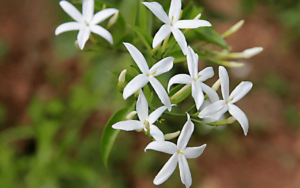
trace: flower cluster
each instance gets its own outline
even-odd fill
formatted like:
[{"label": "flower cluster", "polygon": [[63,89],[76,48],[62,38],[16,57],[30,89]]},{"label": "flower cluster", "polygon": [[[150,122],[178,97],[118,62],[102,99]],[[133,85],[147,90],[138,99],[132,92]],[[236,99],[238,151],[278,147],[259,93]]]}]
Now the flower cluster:
[{"label": "flower cluster", "polygon": [[[122,87],[123,97],[125,100],[134,94],[138,94],[138,98],[136,104],[136,112],[129,114],[127,120],[121,121],[112,125],[112,128],[122,130],[143,132],[154,140],[146,146],[145,150],[153,150],[173,155],[171,157],[158,173],[154,180],[155,185],[161,184],[169,178],[178,164],[182,183],[187,187],[191,186],[192,180],[187,159],[196,158],[202,154],[207,144],[197,147],[186,147],[194,130],[194,125],[192,120],[215,126],[233,123],[236,119],[240,124],[246,136],[249,126],[247,117],[241,109],[234,104],[247,94],[251,89],[253,84],[247,81],[241,82],[229,95],[229,77],[227,71],[224,66],[219,66],[219,80],[211,87],[203,83],[214,76],[214,72],[213,67],[208,67],[198,72],[199,55],[187,43],[183,32],[179,29],[193,29],[201,27],[209,27],[212,25],[207,21],[203,20],[199,20],[200,14],[193,20],[180,20],[182,5],[181,0],[171,0],[169,15],[167,15],[162,6],[156,2],[143,2],[144,5],[159,19],[164,23],[154,36],[152,46],[156,50],[163,41],[167,43],[171,33],[172,33],[187,61],[187,69],[190,74],[179,74],[170,78],[167,89],[160,83],[156,77],[171,70],[173,67],[175,57],[169,57],[162,58],[150,68],[144,56],[133,44],[123,42],[125,46],[139,69],[141,73],[137,75],[123,87],[125,81],[126,69],[120,74],[118,87]],[[59,34],[66,31],[75,30],[79,30],[77,39],[80,49],[83,49],[92,32],[98,34],[112,44],[113,40],[111,34],[105,29],[97,24],[111,16],[118,14],[118,10],[113,8],[109,8],[102,10],[94,15],[94,0],[83,0],[82,7],[82,14],[71,4],[64,0],[59,5],[77,22],[71,22],[65,23],[57,27],[55,34]],[[163,113],[167,110],[171,112],[173,107],[177,105],[171,103],[176,100],[181,94],[189,89],[191,87],[191,94],[195,104],[192,108],[196,107],[196,112],[191,114],[190,111],[186,112],[187,120],[180,133],[178,132],[165,135],[155,124]],[[227,51],[220,52],[210,51],[219,58],[248,58],[259,53],[263,49],[256,47],[240,53],[231,53]],[[149,83],[150,84],[163,105],[156,109],[151,108],[144,94],[143,87]],[[169,97],[170,89],[175,84],[185,84],[171,97]],[[235,32],[242,22],[224,34],[224,38]],[[220,119],[228,111],[231,116],[225,121]],[[172,139],[178,136],[177,145],[166,140]],[[220,85],[223,100],[220,100],[217,91]],[[222,65],[237,65],[233,62],[228,62]],[[138,117],[138,121],[132,118],[136,113]],[[211,103],[204,107],[204,102]],[[153,110],[149,115],[149,109]]]}]

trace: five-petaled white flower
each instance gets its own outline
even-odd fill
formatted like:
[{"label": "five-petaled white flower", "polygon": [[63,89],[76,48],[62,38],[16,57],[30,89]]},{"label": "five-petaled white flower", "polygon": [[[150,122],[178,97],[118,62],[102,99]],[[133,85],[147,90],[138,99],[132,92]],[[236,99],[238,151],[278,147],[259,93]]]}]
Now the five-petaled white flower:
[{"label": "five-petaled white flower", "polygon": [[128,131],[144,129],[145,131],[151,133],[149,134],[154,134],[154,138],[157,133],[158,128],[154,125],[153,124],[161,115],[167,108],[168,107],[164,106],[160,107],[154,111],[149,115],[148,114],[148,104],[146,99],[141,89],[136,105],[136,109],[139,120],[127,120],[116,123],[112,126],[114,129],[118,129]]},{"label": "five-petaled white flower", "polygon": [[110,43],[112,44],[113,43],[113,39],[110,33],[105,29],[97,24],[108,18],[110,16],[118,12],[118,10],[113,8],[108,8],[100,11],[94,15],[94,0],[83,0],[82,5],[82,14],[70,3],[68,1],[62,0],[64,1],[60,1],[60,5],[64,11],[72,17],[76,22],[68,22],[60,25],[56,28],[55,33],[57,35],[66,31],[79,30],[79,32],[77,36],[78,46],[79,44],[80,49],[83,49],[86,42],[89,38],[91,32],[92,32],[99,35],[105,39]]},{"label": "five-petaled white flower", "polygon": [[188,84],[192,86],[192,95],[195,101],[197,109],[199,110],[199,109],[202,104],[204,100],[204,98],[203,91],[207,94],[212,101],[218,100],[219,99],[217,93],[211,88],[202,82],[210,78],[214,75],[214,72],[212,67],[208,67],[204,69],[198,73],[198,53],[197,55],[189,45],[187,53],[187,60],[188,68],[190,75],[184,74],[179,74],[172,77],[169,82],[168,87],[168,92],[169,90],[171,85],[175,84]]},{"label": "five-petaled white flower", "polygon": [[143,55],[142,54],[137,48],[132,45],[128,43],[124,43],[124,44],[134,60],[137,65],[140,69],[142,73],[138,75],[134,78],[125,86],[123,94],[123,98],[126,99],[134,93],[144,86],[145,86],[149,81],[155,91],[163,104],[168,107],[169,112],[170,111],[172,106],[170,100],[166,91],[159,81],[154,77],[169,71],[173,66],[173,62],[174,58],[172,57],[168,57],[161,60],[154,65],[149,69],[148,65]]},{"label": "five-petaled white flower", "polygon": [[191,186],[192,182],[192,178],[187,159],[196,158],[200,156],[203,152],[207,144],[197,147],[186,147],[191,136],[194,130],[194,125],[191,121],[189,115],[187,114],[188,119],[183,128],[176,145],[174,143],[160,139],[158,141],[154,141],[147,145],[145,151],[148,149],[154,150],[173,155],[171,157],[163,167],[157,175],[153,181],[155,185],[161,184],[167,180],[171,175],[174,171],[179,162],[180,177],[182,182],[187,188]]},{"label": "five-petaled white flower", "polygon": [[183,54],[186,55],[187,51],[187,43],[184,35],[181,31],[180,29],[190,29],[207,26],[211,26],[211,25],[208,21],[202,20],[179,20],[181,12],[181,7],[182,5],[181,0],[172,0],[171,3],[169,11],[169,16],[167,16],[167,15],[163,8],[159,3],[155,2],[143,2],[143,4],[149,8],[164,24],[158,31],[155,35],[153,40],[152,47],[154,48],[158,45],[172,32],[176,41],[177,41],[182,50]]},{"label": "five-petaled white flower", "polygon": [[223,100],[221,100],[217,101],[206,107],[199,113],[199,117],[202,118],[207,118],[214,117],[214,119],[218,119],[221,116],[226,112],[229,111],[229,112],[241,125],[243,129],[245,135],[247,135],[249,124],[247,117],[243,111],[235,105],[233,104],[238,101],[246,95],[251,89],[253,85],[252,83],[248,81],[244,81],[239,84],[232,92],[229,96],[229,78],[228,74],[226,70],[223,66],[219,66],[219,75],[221,83],[221,90],[223,98]]}]

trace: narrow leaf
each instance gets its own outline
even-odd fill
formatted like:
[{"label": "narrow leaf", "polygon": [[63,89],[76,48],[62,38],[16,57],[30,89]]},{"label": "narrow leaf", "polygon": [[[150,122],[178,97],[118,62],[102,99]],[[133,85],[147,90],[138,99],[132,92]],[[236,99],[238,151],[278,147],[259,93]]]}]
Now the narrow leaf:
[{"label": "narrow leaf", "polygon": [[221,36],[211,27],[201,27],[199,28],[191,30],[194,31],[195,36],[194,37],[200,40],[215,44],[223,48],[228,49],[228,45],[227,44]]}]

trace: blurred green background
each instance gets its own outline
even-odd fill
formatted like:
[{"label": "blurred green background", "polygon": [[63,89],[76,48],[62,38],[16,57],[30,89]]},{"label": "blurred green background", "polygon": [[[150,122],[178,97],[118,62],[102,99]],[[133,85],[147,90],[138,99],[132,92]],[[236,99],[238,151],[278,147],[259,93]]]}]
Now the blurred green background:
[{"label": "blurred green background", "polygon": [[[78,32],[68,32],[54,37],[54,30],[58,25],[72,19],[60,7],[57,0],[42,0],[18,1],[0,1],[0,172],[0,187],[7,188],[106,188],[110,187],[115,188],[149,188],[156,187],[152,182],[155,176],[168,159],[168,155],[151,151],[146,152],[142,151],[151,140],[144,135],[133,132],[120,132],[109,159],[107,171],[102,163],[100,145],[101,135],[107,121],[113,113],[127,105],[131,105],[133,100],[124,101],[117,87],[117,78],[110,71],[120,71],[126,68],[134,73],[130,66],[133,62],[123,46],[116,50],[102,47],[82,52],[73,45]],[[203,16],[212,23],[217,32],[222,33],[241,19],[245,20],[244,26],[235,34],[225,40],[235,53],[251,47],[260,46],[264,48],[264,52],[248,60],[242,61],[247,64],[244,68],[230,69],[231,88],[235,87],[242,79],[254,82],[254,88],[238,105],[248,116],[250,123],[249,135],[244,137],[238,122],[223,129],[211,129],[197,124],[189,146],[208,145],[202,156],[189,161],[193,179],[192,187],[211,188],[300,188],[300,182],[300,84],[300,56],[299,52],[300,42],[300,1],[259,0],[200,0],[193,2],[204,9]],[[134,25],[136,15],[136,0],[94,0],[99,4],[105,3],[119,9],[125,22]],[[186,118],[175,119],[171,116],[163,115],[164,121],[160,126],[165,133],[181,129]],[[181,183],[177,168],[173,175],[163,184],[157,187],[185,187]],[[160,21],[145,8],[150,22],[156,26],[152,29],[146,28],[152,36],[161,25]],[[116,25],[111,28],[115,43],[122,40],[118,35],[123,25]],[[180,68],[168,74],[160,76],[160,80],[166,87],[168,79]],[[211,66],[211,63],[200,61],[199,67]],[[170,1],[157,1],[168,6]],[[80,1],[71,1],[80,8]],[[213,83],[217,79],[216,75],[209,83]],[[183,1],[184,9],[189,1]],[[105,47],[109,44],[101,41]]]}]

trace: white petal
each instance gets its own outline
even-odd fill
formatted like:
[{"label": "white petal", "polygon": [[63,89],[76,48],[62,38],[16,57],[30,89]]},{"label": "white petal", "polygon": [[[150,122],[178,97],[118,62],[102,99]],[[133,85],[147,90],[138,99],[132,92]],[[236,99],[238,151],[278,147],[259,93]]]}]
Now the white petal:
[{"label": "white petal", "polygon": [[178,159],[180,174],[181,179],[182,183],[187,187],[185,188],[189,188],[190,187],[192,183],[192,179],[191,174],[188,163],[184,155],[178,155]]},{"label": "white petal", "polygon": [[193,79],[197,79],[198,75],[197,72],[198,74],[198,61],[199,60],[195,61],[196,57],[195,56],[194,58],[195,54],[192,48],[189,45],[187,52],[187,61],[188,69],[190,74]]},{"label": "white petal", "polygon": [[59,35],[61,33],[69,31],[78,30],[82,29],[84,26],[83,24],[76,22],[66,22],[68,23],[64,23],[58,26],[55,31],[55,35]]},{"label": "white petal", "polygon": [[206,146],[206,144],[203,145],[198,147],[188,147],[183,150],[183,152],[186,158],[190,159],[199,157],[203,152]]},{"label": "white petal", "polygon": [[90,34],[90,32],[91,32],[89,27],[85,27],[81,29],[80,29],[78,34],[77,37],[78,44],[81,50],[82,49],[83,49],[85,45],[85,44],[89,38]]},{"label": "white petal", "polygon": [[150,134],[155,140],[156,141],[165,141],[164,139],[164,135],[162,131],[156,126],[154,125],[150,125]]},{"label": "white petal", "polygon": [[181,48],[182,51],[185,56],[187,53],[187,43],[184,35],[183,34],[178,28],[172,27],[172,32],[174,36],[175,39]]},{"label": "white petal", "polygon": [[99,23],[106,19],[114,14],[118,12],[118,10],[114,8],[108,8],[103,10],[102,10],[96,13],[92,19],[90,23],[92,25],[94,25]]},{"label": "white petal", "polygon": [[239,108],[235,105],[231,104],[228,105],[229,109],[228,110],[231,115],[239,122],[243,129],[245,135],[247,135],[248,130],[249,128],[249,124],[248,119],[244,112]]},{"label": "white petal", "polygon": [[219,121],[222,116],[228,111],[228,106],[226,105],[224,105],[221,109],[212,114],[205,117],[205,120],[206,122]]},{"label": "white petal", "polygon": [[223,66],[219,66],[219,76],[221,83],[221,88],[223,99],[226,101],[228,101],[229,95],[229,78],[228,74],[226,70]]},{"label": "white petal", "polygon": [[83,0],[82,5],[82,14],[84,19],[88,22],[90,22],[92,20],[94,13],[94,0]]},{"label": "white petal", "polygon": [[148,79],[146,75],[142,74],[140,74],[138,75],[129,82],[125,87],[123,93],[123,98],[126,99],[134,93],[140,89],[148,83]]},{"label": "white petal", "polygon": [[198,81],[202,82],[212,77],[213,77],[214,73],[214,71],[212,67],[206,67],[206,68],[199,72],[198,75],[199,76],[200,76],[198,80]]},{"label": "white petal", "polygon": [[158,108],[150,114],[148,120],[150,124],[153,124],[156,120],[157,122],[157,120],[163,113],[167,108],[166,106],[163,106]]},{"label": "white petal", "polygon": [[200,83],[193,81],[192,84],[192,95],[196,104],[197,111],[198,110],[199,110],[204,100],[204,95],[201,87],[201,83]]},{"label": "white petal", "polygon": [[202,27],[207,27],[211,26],[211,23],[205,20],[181,20],[177,21],[174,25],[176,27],[182,29],[190,29]]},{"label": "white petal", "polygon": [[167,106],[168,110],[171,111],[171,107],[172,108],[170,100],[167,93],[164,88],[159,81],[155,78],[151,76],[150,78],[149,76],[149,80],[152,86],[162,103],[166,106]]},{"label": "white petal", "polygon": [[59,3],[63,10],[71,17],[75,20],[81,23],[83,23],[84,19],[83,21],[83,17],[82,15],[76,8],[76,7],[67,1],[63,0],[64,1],[60,1]]},{"label": "white petal", "polygon": [[217,101],[211,104],[206,107],[199,113],[199,117],[201,118],[205,118],[214,114],[221,110],[224,106],[227,106],[225,101],[224,100],[221,100]]},{"label": "white petal", "polygon": [[159,3],[155,2],[143,2],[144,5],[151,10],[153,14],[163,22],[167,24],[171,23],[169,18],[165,12],[163,8]]},{"label": "white petal", "polygon": [[187,145],[190,138],[194,130],[194,125],[190,119],[190,117],[188,113],[187,114],[187,119],[188,117],[187,121],[183,127],[183,128],[178,139],[177,143],[177,147],[179,150],[183,150]]},{"label": "white petal", "polygon": [[143,122],[148,119],[148,103],[145,96],[144,95],[142,91],[143,90],[140,90],[138,99],[136,105],[137,114],[139,118],[140,121]]},{"label": "white petal", "polygon": [[172,69],[173,65],[174,58],[172,57],[167,57],[163,59],[158,62],[151,67],[149,72],[154,76],[157,76],[166,72],[167,72]]},{"label": "white petal", "polygon": [[90,28],[92,32],[97,34],[105,39],[111,44],[113,44],[113,39],[111,34],[107,30],[102,27],[98,25],[91,25]]},{"label": "white petal", "polygon": [[125,42],[123,43],[131,55],[137,65],[144,74],[147,74],[149,72],[149,68],[147,63],[143,55],[142,54],[136,47],[129,43],[125,43]]},{"label": "white petal", "polygon": [[169,154],[172,154],[177,153],[177,148],[175,144],[171,142],[167,141],[154,141],[150,143],[146,146],[145,151],[148,150],[148,149],[157,151]]},{"label": "white petal", "polygon": [[178,160],[177,152],[176,154],[175,152],[172,156],[162,168],[156,176],[153,182],[155,185],[159,185],[165,182],[172,174],[176,168]]},{"label": "white petal", "polygon": [[212,103],[217,101],[219,100],[219,96],[218,96],[217,92],[210,87],[203,83],[201,83],[201,87],[203,91],[207,94],[209,98]]},{"label": "white petal", "polygon": [[185,74],[179,74],[174,76],[169,80],[168,87],[168,93],[170,89],[170,85],[171,86],[174,84],[191,84],[192,80],[193,81],[191,77],[189,75]]},{"label": "white petal", "polygon": [[251,89],[253,85],[252,83],[247,81],[244,81],[240,83],[232,92],[229,97],[231,103],[234,103],[238,101],[246,95]]},{"label": "white petal", "polygon": [[112,124],[112,128],[117,129],[128,131],[143,129],[144,127],[144,126],[140,121],[134,120],[125,120],[127,121],[122,121],[114,124],[113,126]]},{"label": "white petal", "polygon": [[180,16],[182,3],[181,4],[181,0],[172,0],[171,3],[169,13],[169,17],[171,21],[173,16],[173,21],[174,23],[177,22]]},{"label": "white petal", "polygon": [[170,25],[165,24],[163,25],[162,25],[160,29],[159,29],[155,35],[153,40],[152,47],[154,48],[160,44],[171,32],[171,29]]}]

